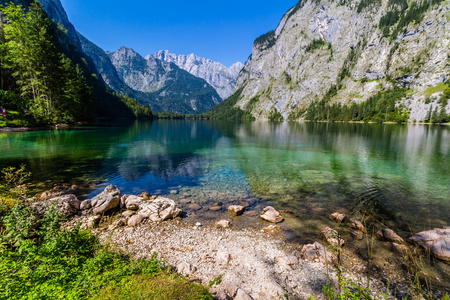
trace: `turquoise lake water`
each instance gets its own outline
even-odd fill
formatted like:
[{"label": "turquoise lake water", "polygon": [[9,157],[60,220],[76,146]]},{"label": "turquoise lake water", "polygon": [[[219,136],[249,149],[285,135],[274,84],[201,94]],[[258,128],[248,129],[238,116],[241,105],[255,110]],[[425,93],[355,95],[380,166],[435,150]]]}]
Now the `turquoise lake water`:
[{"label": "turquoise lake water", "polygon": [[[242,200],[251,204],[246,210],[261,211],[264,206],[271,205],[278,209],[290,211],[283,226],[297,238],[307,240],[329,222],[328,215],[336,210],[348,213],[362,209],[373,214],[388,226],[405,233],[450,225],[450,126],[355,124],[200,121],[178,121],[160,120],[152,122],[137,122],[126,124],[113,124],[69,129],[15,133],[0,133],[0,167],[25,165],[33,173],[32,181],[36,184],[46,182],[46,185],[36,185],[35,190],[49,188],[57,183],[98,182],[86,197],[91,197],[100,192],[106,184],[115,184],[125,193],[139,194],[144,191],[159,195],[169,195],[176,200],[187,199],[202,206],[201,210],[191,210],[188,204],[183,204],[187,221],[212,222],[227,215],[225,209],[215,213],[207,209],[215,202],[232,203]],[[257,216],[245,216],[234,221],[237,226],[262,226]]]}]

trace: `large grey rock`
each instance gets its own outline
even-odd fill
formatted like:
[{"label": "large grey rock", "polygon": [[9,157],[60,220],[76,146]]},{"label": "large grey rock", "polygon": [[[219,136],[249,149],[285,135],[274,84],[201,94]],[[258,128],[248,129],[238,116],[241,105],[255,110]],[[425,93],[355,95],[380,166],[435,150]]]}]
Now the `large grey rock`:
[{"label": "large grey rock", "polygon": [[266,206],[263,211],[260,215],[261,218],[269,222],[276,223],[283,221],[284,218],[281,215],[281,214],[272,207],[270,206]]},{"label": "large grey rock", "polygon": [[93,209],[93,214],[102,214],[110,210],[115,208],[119,206],[121,196],[120,189],[113,185],[109,185],[109,186],[105,188],[103,192],[91,199],[91,205]]},{"label": "large grey rock", "polygon": [[426,249],[436,256],[438,258],[447,262],[450,262],[450,227],[445,227],[442,229],[435,229],[418,233],[409,238]]},{"label": "large grey rock", "polygon": [[47,210],[53,208],[60,212],[62,214],[67,217],[72,216],[77,213],[80,209],[80,202],[75,195],[71,194],[67,194],[44,201],[35,203],[34,202],[33,207],[38,214],[42,214]]},{"label": "large grey rock", "polygon": [[154,222],[160,222],[182,216],[183,212],[177,205],[173,200],[163,197],[158,197],[153,201],[149,203],[145,203],[140,206],[139,214],[140,214]]}]

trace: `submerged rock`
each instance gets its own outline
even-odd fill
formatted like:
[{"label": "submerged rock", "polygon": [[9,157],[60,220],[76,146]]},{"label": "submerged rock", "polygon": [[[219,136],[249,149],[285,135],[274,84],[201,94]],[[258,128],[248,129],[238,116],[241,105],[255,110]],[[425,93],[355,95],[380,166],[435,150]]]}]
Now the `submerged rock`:
[{"label": "submerged rock", "polygon": [[428,250],[432,253],[438,258],[447,262],[448,264],[450,261],[450,227],[445,227],[442,229],[435,229],[418,233],[412,236],[410,239],[423,247]]},{"label": "submerged rock", "polygon": [[330,244],[336,246],[342,246],[346,243],[345,242],[341,237],[339,233],[335,230],[329,227],[326,227],[322,229],[321,234],[324,239]]},{"label": "submerged rock", "polygon": [[38,214],[42,214],[47,210],[53,208],[64,215],[64,216],[69,217],[75,215],[79,211],[81,202],[77,198],[75,195],[71,194],[61,196],[57,197],[41,202],[34,203],[32,206]]},{"label": "submerged rock", "polygon": [[378,240],[391,242],[399,244],[405,244],[405,241],[397,234],[392,230],[387,228],[386,228],[379,230],[375,235]]},{"label": "submerged rock", "polygon": [[220,228],[230,228],[232,225],[230,221],[226,220],[221,220],[215,223],[215,227]]},{"label": "submerged rock", "polygon": [[330,215],[330,219],[336,222],[336,223],[340,223],[344,222],[347,217],[347,215],[346,214],[342,214],[338,212],[336,212]]},{"label": "submerged rock", "polygon": [[270,234],[274,234],[278,233],[282,230],[281,226],[275,225],[270,225],[261,229],[263,230],[263,231]]},{"label": "submerged rock", "polygon": [[140,206],[141,210],[139,213],[140,214],[154,222],[161,222],[170,219],[183,216],[183,212],[177,205],[173,200],[163,197],[157,197],[154,201],[149,203],[145,203]]},{"label": "submerged rock", "polygon": [[271,206],[266,206],[263,211],[260,215],[261,218],[269,222],[276,223],[278,223],[284,220],[283,216]]},{"label": "submerged rock", "polygon": [[347,226],[356,230],[358,230],[362,232],[366,232],[365,226],[359,220],[352,218],[351,217],[347,223]]},{"label": "submerged rock", "polygon": [[245,207],[240,205],[232,205],[228,207],[228,213],[232,216],[239,216],[243,214],[245,210]]},{"label": "submerged rock", "polygon": [[103,192],[91,199],[91,203],[93,210],[93,214],[102,214],[106,212],[119,206],[121,196],[120,189],[113,185],[108,185]]},{"label": "submerged rock", "polygon": [[43,201],[47,200],[61,196],[74,193],[78,188],[76,185],[68,186],[70,185],[65,185],[61,186],[56,186],[52,189],[44,192],[40,195],[39,199]]}]

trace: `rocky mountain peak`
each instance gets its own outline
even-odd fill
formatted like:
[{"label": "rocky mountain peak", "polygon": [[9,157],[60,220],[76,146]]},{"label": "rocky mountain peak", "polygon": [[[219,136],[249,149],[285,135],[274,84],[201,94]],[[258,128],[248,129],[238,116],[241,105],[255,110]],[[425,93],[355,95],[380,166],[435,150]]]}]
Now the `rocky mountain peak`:
[{"label": "rocky mountain peak", "polygon": [[172,53],[167,50],[162,50],[147,56],[146,59],[156,58],[166,62],[173,63],[182,69],[187,71],[195,76],[203,79],[211,85],[223,99],[229,97],[232,93],[236,83],[236,80],[243,65],[242,63],[238,62],[234,64],[229,68],[218,62],[192,54],[186,55],[177,55]]}]

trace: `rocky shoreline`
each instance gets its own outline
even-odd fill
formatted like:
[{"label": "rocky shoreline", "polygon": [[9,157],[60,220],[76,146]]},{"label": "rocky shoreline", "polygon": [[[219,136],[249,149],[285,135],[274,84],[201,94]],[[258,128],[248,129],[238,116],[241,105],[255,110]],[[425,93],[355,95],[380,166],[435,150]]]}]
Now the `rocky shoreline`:
[{"label": "rocky shoreline", "polygon": [[[64,226],[69,228],[80,224],[84,228],[89,229],[99,237],[103,243],[107,243],[137,259],[150,258],[154,253],[181,274],[210,287],[217,299],[278,299],[287,296],[291,299],[308,299],[312,296],[316,299],[324,299],[322,288],[330,282],[336,287],[338,276],[333,265],[339,264],[344,278],[348,282],[354,282],[363,287],[369,286],[377,299],[381,296],[393,282],[386,282],[387,274],[382,270],[368,270],[366,261],[352,250],[352,246],[344,246],[348,241],[364,239],[367,230],[360,221],[337,212],[329,216],[337,225],[336,229],[325,227],[322,231],[323,242],[302,245],[284,240],[279,233],[282,229],[277,223],[283,221],[283,216],[275,208],[267,206],[260,213],[260,218],[270,224],[259,230],[253,228],[233,229],[233,218],[240,216],[245,217],[245,205],[229,205],[228,210],[230,218],[217,221],[214,226],[206,226],[198,222],[194,225],[183,221],[183,213],[178,203],[171,199],[144,193],[140,195],[122,195],[117,187],[110,185],[103,192],[91,199],[79,201],[74,194],[76,186],[57,187],[32,199],[37,214],[50,207],[54,207],[69,218]],[[431,252],[438,258],[444,261],[450,261],[450,227],[419,233],[410,238],[417,244]],[[415,245],[407,242],[390,229],[382,228],[375,235],[380,244],[398,255],[408,255]],[[395,284],[396,295],[407,295],[410,288],[406,278],[399,278]],[[350,239],[344,239],[340,231],[348,233]]]}]

